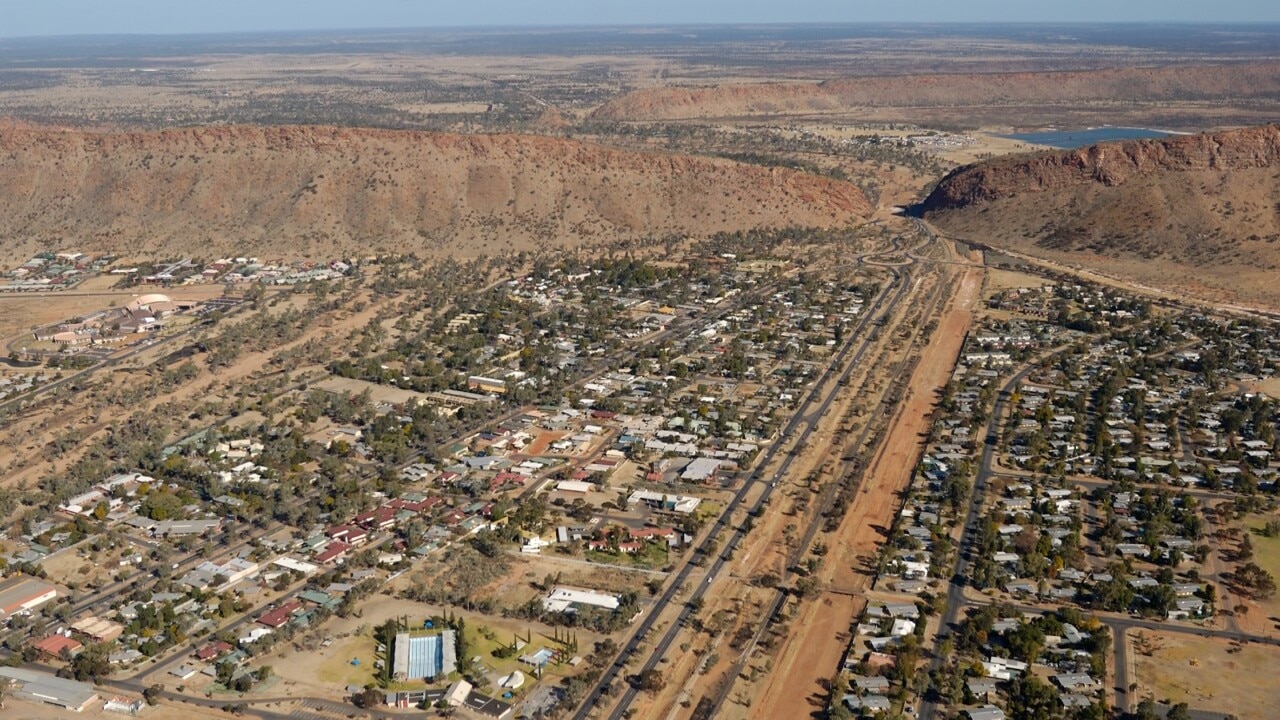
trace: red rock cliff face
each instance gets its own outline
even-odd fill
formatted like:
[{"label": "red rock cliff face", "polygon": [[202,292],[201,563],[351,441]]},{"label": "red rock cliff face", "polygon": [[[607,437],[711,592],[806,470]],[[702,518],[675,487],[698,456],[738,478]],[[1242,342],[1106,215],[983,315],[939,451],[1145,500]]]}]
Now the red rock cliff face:
[{"label": "red rock cliff face", "polygon": [[8,250],[28,249],[20,243],[103,251],[172,254],[223,252],[310,255],[379,250],[475,253],[548,244],[563,245],[672,234],[698,235],[763,227],[843,225],[872,213],[862,193],[852,184],[789,170],[752,166],[717,159],[621,151],[590,144],[540,136],[492,135],[475,136],[320,127],[214,127],[146,133],[89,133],[0,128],[0,244]]},{"label": "red rock cliff face", "polygon": [[1158,139],[1103,143],[1075,150],[1046,152],[1010,156],[957,169],[944,178],[924,202],[922,207],[926,213],[963,208],[1013,197],[1088,185],[1117,187],[1136,179],[1163,173],[1181,173],[1199,171],[1224,171],[1266,168],[1280,164],[1280,127],[1271,125],[1234,131]]}]

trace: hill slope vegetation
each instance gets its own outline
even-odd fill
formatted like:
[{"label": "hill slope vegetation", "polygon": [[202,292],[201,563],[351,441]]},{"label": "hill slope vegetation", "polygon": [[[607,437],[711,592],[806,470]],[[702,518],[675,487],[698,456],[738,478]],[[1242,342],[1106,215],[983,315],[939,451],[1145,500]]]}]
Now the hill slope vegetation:
[{"label": "hill slope vegetation", "polygon": [[118,252],[128,256],[229,253],[278,257],[360,255],[377,250],[474,254],[675,234],[692,235],[766,227],[841,225],[868,216],[873,209],[854,185],[790,170],[754,166],[715,159],[621,151],[562,139],[512,135],[458,135],[320,127],[258,127],[236,126],[143,133],[93,133],[11,128],[0,131],[0,237],[10,254],[47,246]]},{"label": "hill slope vegetation", "polygon": [[1267,126],[1233,131],[1153,140],[1104,143],[1076,150],[1014,155],[958,169],[943,179],[921,206],[926,217],[942,229],[968,239],[1089,266],[1165,287],[1280,305],[1280,137],[1280,126]]}]

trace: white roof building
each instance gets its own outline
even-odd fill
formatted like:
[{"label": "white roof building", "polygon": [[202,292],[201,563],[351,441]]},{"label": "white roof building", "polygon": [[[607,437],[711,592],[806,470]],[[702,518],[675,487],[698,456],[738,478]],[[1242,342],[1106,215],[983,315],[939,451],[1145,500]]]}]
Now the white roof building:
[{"label": "white roof building", "polygon": [[585,605],[612,610],[616,610],[620,604],[618,596],[586,590],[568,587],[555,587],[543,601],[543,605],[546,610],[553,612],[572,612],[575,605]]}]

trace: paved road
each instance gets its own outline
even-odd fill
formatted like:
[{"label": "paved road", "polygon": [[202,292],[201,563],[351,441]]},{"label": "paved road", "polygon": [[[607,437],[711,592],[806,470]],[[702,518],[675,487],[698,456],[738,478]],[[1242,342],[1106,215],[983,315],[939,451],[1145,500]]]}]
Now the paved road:
[{"label": "paved road", "polygon": [[[995,454],[999,441],[999,424],[1009,400],[1010,391],[1037,367],[1038,363],[1025,367],[1006,381],[1000,389],[985,430],[985,441],[978,470],[975,476],[972,499],[965,516],[961,538],[958,544],[946,599],[946,608],[941,617],[938,633],[939,639],[947,636],[957,621],[967,602],[964,596],[964,589],[970,563],[966,556],[967,548],[977,527],[988,481],[996,473],[994,467]],[[922,720],[931,720],[938,710],[937,704],[925,698],[921,702],[919,716]],[[935,653],[930,665],[930,672],[937,670],[949,659]]]},{"label": "paved road", "polygon": [[[765,483],[761,494],[750,510],[755,514],[768,502],[779,478],[784,477],[819,420],[830,406],[838,389],[872,343],[867,330],[873,320],[883,318],[896,307],[910,285],[909,277],[893,268],[894,281],[882,289],[852,333],[846,346],[814,384],[802,407],[796,412],[757,466],[757,471],[747,479],[694,552],[694,557],[705,558],[718,541],[722,531],[728,527],[732,514],[741,507],[747,495],[760,483]],[[694,572],[694,562],[687,562],[641,622],[612,664],[606,669],[575,715],[575,720],[586,720],[597,708],[606,690],[623,671],[628,660],[636,653],[662,613]],[[698,584],[665,634],[653,647],[640,672],[654,669],[666,654],[684,625],[747,531],[743,526],[735,527],[722,551],[711,564],[706,573],[707,580]],[[609,718],[616,720],[624,716],[639,691],[629,685]],[[777,469],[766,478],[762,475],[786,443],[785,438],[795,438],[792,450]],[[823,392],[841,367],[845,368],[837,385]],[[867,334],[859,346],[856,340]]]},{"label": "paved road", "polygon": [[[988,480],[999,473],[995,467],[995,456],[998,445],[999,423],[1004,414],[1010,392],[1037,367],[1043,364],[1043,359],[1017,372],[1002,385],[986,429],[986,439],[974,485],[972,500],[966,514],[961,540],[957,546],[958,552],[948,590],[946,606],[939,629],[939,639],[949,634],[965,607],[974,604],[963,595],[970,563],[964,554],[976,530]],[[1243,633],[1233,629],[1221,630],[1197,628],[1106,613],[1093,613],[1112,629],[1113,640],[1116,706],[1123,709],[1129,706],[1129,686],[1133,679],[1129,674],[1128,647],[1121,639],[1129,630],[1142,629],[1168,633],[1194,634],[1243,642],[1256,642],[1280,646],[1280,639]],[[931,720],[940,708],[926,697],[921,703],[919,716],[920,720]],[[1073,480],[1076,484],[1088,487],[1106,487],[1106,481]],[[935,656],[929,669],[936,670],[949,659]],[[1052,607],[1024,606],[1027,611],[1044,612]]]},{"label": "paved road", "polygon": [[[759,640],[785,604],[787,589],[779,588],[760,620],[756,631],[737,661],[726,682],[722,683],[709,708],[700,705],[699,713],[705,712],[705,717],[715,717],[728,698]],[[822,508],[816,513],[805,534],[788,560],[787,576],[783,578],[784,582],[792,576],[791,568],[809,547],[818,530],[825,523],[825,516],[835,495],[827,495],[822,502]],[[879,427],[869,421],[852,447],[864,447],[871,433]],[[905,360],[888,383],[892,385],[906,367]],[[909,253],[909,261],[891,264],[899,267],[912,264],[918,259]],[[841,592],[833,588],[827,587],[826,592]],[[867,264],[890,265],[882,263],[874,263],[869,259]],[[914,248],[910,252],[918,250],[924,245]],[[888,398],[881,398],[882,406]]]}]

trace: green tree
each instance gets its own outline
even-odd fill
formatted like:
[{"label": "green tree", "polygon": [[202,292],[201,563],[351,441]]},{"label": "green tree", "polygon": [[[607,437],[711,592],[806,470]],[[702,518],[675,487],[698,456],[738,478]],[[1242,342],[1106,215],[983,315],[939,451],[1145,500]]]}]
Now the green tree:
[{"label": "green tree", "polygon": [[1156,703],[1150,698],[1144,698],[1139,704],[1134,715],[1134,720],[1160,720],[1160,716],[1157,710]]},{"label": "green tree", "polygon": [[368,687],[361,692],[357,693],[352,696],[352,702],[356,707],[364,709],[376,708],[385,704],[385,692],[375,687]]},{"label": "green tree", "polygon": [[94,644],[86,647],[72,659],[69,665],[60,672],[68,675],[78,681],[84,682],[89,681],[96,682],[99,678],[107,676],[111,671],[107,646],[103,644]]},{"label": "green tree", "polygon": [[147,494],[140,506],[140,513],[153,520],[160,521],[172,519],[178,516],[184,504],[182,500],[177,495],[166,490],[156,490]]}]

